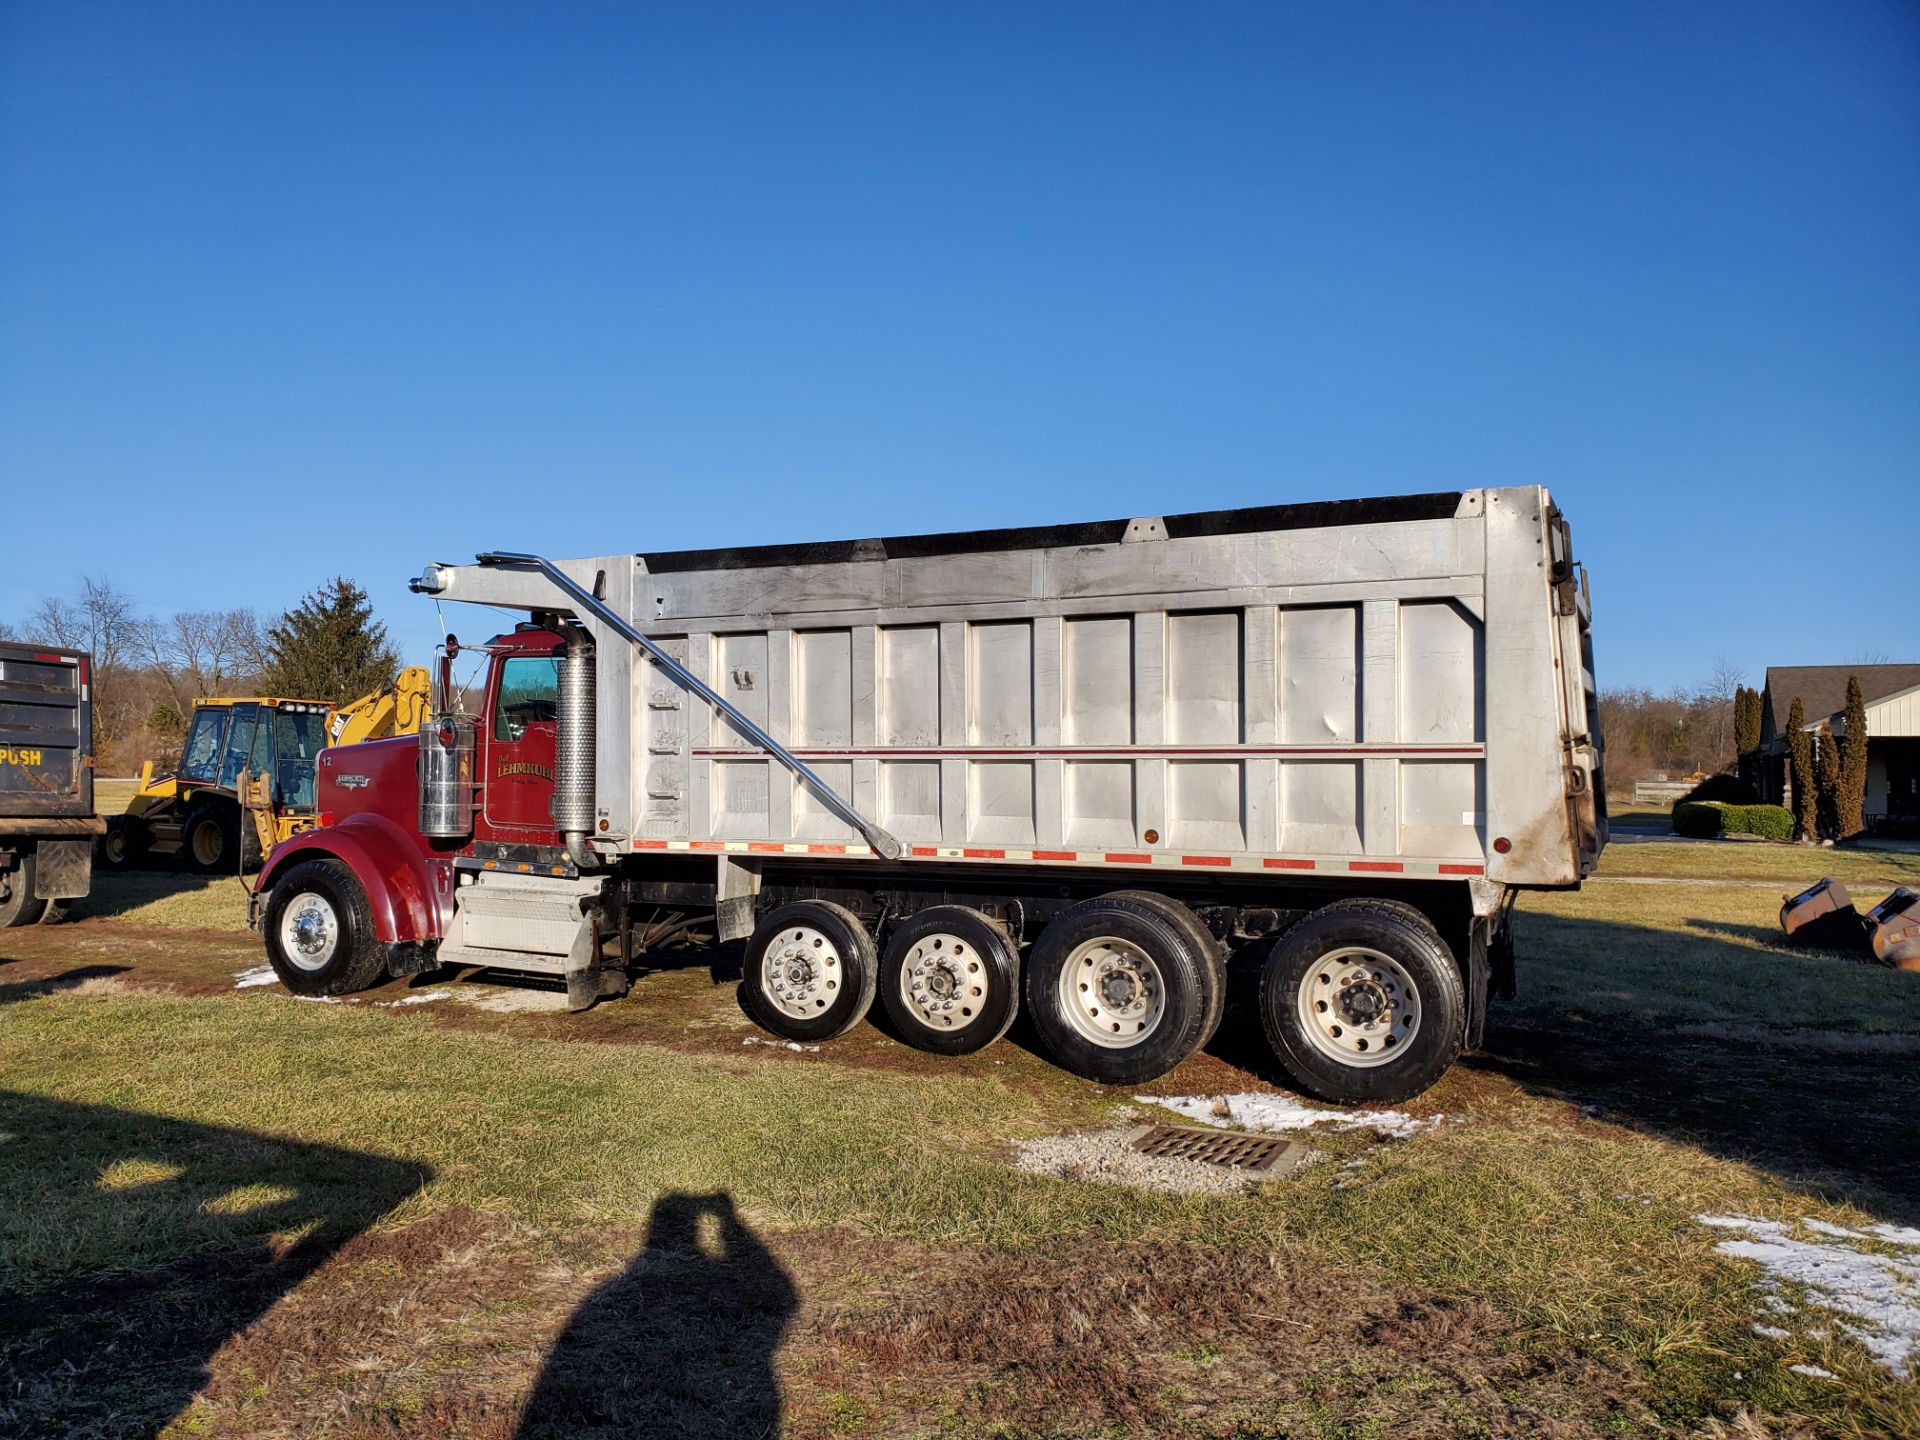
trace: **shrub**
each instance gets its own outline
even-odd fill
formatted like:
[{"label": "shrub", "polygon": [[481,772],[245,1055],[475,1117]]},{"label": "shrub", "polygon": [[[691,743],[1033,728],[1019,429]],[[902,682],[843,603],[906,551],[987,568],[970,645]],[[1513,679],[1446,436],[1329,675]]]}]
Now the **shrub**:
[{"label": "shrub", "polygon": [[1698,784],[1684,797],[1682,802],[1714,802],[1745,806],[1761,803],[1761,797],[1749,781],[1732,774],[1720,773],[1709,776]]},{"label": "shrub", "polygon": [[1786,840],[1792,838],[1796,826],[1791,812],[1783,807],[1765,804],[1737,805],[1715,802],[1682,801],[1673,808],[1673,825],[1676,833],[1695,838],[1717,838],[1730,835],[1750,835],[1769,840]]}]

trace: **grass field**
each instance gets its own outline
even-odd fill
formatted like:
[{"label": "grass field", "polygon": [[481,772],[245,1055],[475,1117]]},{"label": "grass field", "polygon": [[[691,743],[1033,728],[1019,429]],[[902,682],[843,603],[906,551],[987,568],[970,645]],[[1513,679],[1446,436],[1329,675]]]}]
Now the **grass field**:
[{"label": "grass field", "polygon": [[[762,1046],[734,1000],[725,953],[691,952],[585,1017],[556,1013],[542,989],[421,977],[342,1004],[302,1003],[234,977],[260,962],[238,881],[106,876],[72,923],[0,935],[0,1433],[196,1435],[1587,1435],[1920,1434],[1920,1396],[1817,1310],[1778,1314],[1750,1264],[1718,1254],[1703,1213],[1847,1225],[1920,1224],[1920,1168],[1907,1133],[1920,1109],[1920,978],[1774,944],[1776,891],[1860,861],[1853,883],[1915,881],[1917,857],[1821,853],[1784,847],[1641,844],[1610,850],[1603,880],[1576,894],[1525,897],[1520,918],[1521,1000],[1498,1008],[1486,1048],[1406,1110],[1435,1123],[1402,1140],[1316,1129],[1316,1163],[1244,1196],[1189,1198],[1024,1174],[1005,1164],[1010,1140],[1124,1121],[1134,1100],[1066,1077],[1015,1037],[973,1058],[927,1058],[866,1027],[815,1053]],[[1240,1014],[1212,1048],[1145,1092],[1225,1094],[1282,1085]]]}]

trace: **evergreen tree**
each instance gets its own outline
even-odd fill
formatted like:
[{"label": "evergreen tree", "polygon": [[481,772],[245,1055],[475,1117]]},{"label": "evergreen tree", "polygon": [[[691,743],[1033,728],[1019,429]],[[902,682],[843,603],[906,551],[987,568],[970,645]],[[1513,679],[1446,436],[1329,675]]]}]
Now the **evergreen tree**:
[{"label": "evergreen tree", "polygon": [[392,682],[398,665],[398,654],[388,642],[384,625],[374,620],[366,591],[344,578],[337,578],[316,589],[268,629],[267,691],[292,698],[323,700],[335,706]]},{"label": "evergreen tree", "polygon": [[1811,735],[1806,731],[1803,705],[1799,695],[1794,695],[1790,708],[1787,734],[1790,758],[1793,810],[1799,839],[1810,840],[1817,838],[1816,793]]},{"label": "evergreen tree", "polygon": [[1863,691],[1857,675],[1849,675],[1843,718],[1844,732],[1838,743],[1838,765],[1836,819],[1837,823],[1836,839],[1851,839],[1865,831],[1864,812],[1867,777],[1867,725]]},{"label": "evergreen tree", "polygon": [[1742,762],[1760,746],[1763,706],[1759,691],[1742,686],[1736,693],[1734,719],[1736,753]]},{"label": "evergreen tree", "polygon": [[1828,840],[1839,839],[1839,776],[1835,740],[1829,728],[1824,723],[1814,735],[1813,767],[1815,820],[1818,837]]}]

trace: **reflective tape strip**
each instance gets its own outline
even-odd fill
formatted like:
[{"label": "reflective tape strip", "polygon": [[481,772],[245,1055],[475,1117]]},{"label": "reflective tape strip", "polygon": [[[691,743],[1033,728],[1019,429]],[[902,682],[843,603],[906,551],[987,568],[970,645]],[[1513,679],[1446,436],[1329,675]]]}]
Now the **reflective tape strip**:
[{"label": "reflective tape strip", "polygon": [[[1252,854],[1206,854],[1091,851],[914,845],[907,852],[911,858],[1009,863],[1220,869],[1255,873],[1269,871],[1332,874],[1389,874],[1423,878],[1483,876],[1486,868],[1482,863],[1428,859],[1393,859],[1279,856]],[[826,855],[871,859],[876,853],[867,845],[855,843],[664,839],[637,839],[632,842],[632,850],[680,853],[740,853],[786,855]]]}]

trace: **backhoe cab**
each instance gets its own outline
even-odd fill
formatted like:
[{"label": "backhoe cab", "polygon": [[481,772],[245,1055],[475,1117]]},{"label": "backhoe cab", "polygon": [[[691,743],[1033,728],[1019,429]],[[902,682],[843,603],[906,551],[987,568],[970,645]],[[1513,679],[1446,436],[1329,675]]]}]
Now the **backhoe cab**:
[{"label": "backhoe cab", "polygon": [[428,676],[424,668],[402,670],[395,682],[336,709],[321,701],[273,697],[214,697],[196,701],[178,765],[172,773],[155,776],[151,762],[143,767],[140,785],[125,814],[109,817],[96,851],[96,862],[107,869],[126,869],[150,860],[177,860],[202,873],[234,873],[257,866],[274,845],[315,825],[315,766],[321,749],[416,731],[428,709]]}]

